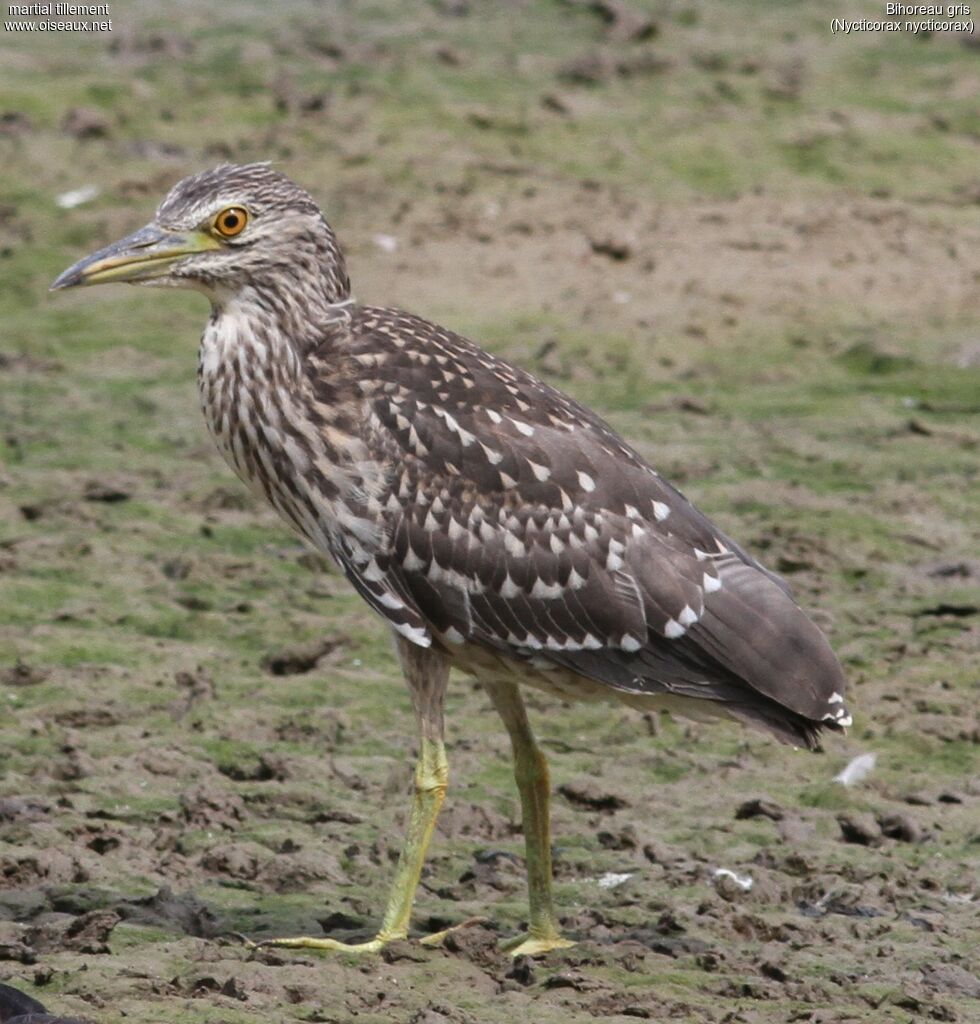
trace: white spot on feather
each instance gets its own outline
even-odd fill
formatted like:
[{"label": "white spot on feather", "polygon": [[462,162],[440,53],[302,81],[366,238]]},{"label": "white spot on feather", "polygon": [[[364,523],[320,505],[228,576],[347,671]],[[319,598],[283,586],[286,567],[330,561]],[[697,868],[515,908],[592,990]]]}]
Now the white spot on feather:
[{"label": "white spot on feather", "polygon": [[563,591],[561,586],[557,583],[546,584],[543,580],[539,579],[534,582],[531,592],[531,597],[548,600],[551,600],[560,597]]},{"label": "white spot on feather", "polygon": [[395,625],[396,631],[418,646],[426,648],[431,646],[432,641],[431,638],[423,628],[406,623]]},{"label": "white spot on feather", "polygon": [[410,571],[418,570],[424,568],[426,563],[419,557],[410,545],[402,562],[403,568]]},{"label": "white spot on feather", "polygon": [[366,569],[362,574],[364,579],[370,582],[380,582],[386,575],[380,568],[376,560],[371,558]]},{"label": "white spot on feather", "polygon": [[625,633],[621,639],[620,643],[620,647],[627,652],[634,652],[640,649],[642,645],[640,641],[633,637]]},{"label": "white spot on feather", "polygon": [[517,430],[528,437],[533,436],[534,432],[534,428],[530,425],[522,421],[511,419],[511,421]]},{"label": "white spot on feather", "polygon": [[409,432],[408,441],[417,456],[423,457],[428,453],[428,448],[422,443],[414,426],[412,426]]},{"label": "white spot on feather", "polygon": [[537,464],[529,460],[527,460],[532,472],[536,479],[542,482],[547,481],[551,474],[550,468]]},{"label": "white spot on feather", "polygon": [[454,518],[450,518],[448,526],[448,534],[451,540],[457,540],[467,535],[468,531]]},{"label": "white spot on feather", "polygon": [[429,566],[427,574],[428,579],[433,582],[440,582],[444,580],[448,580],[449,575],[437,562],[433,561]]},{"label": "white spot on feather", "polygon": [[507,552],[515,558],[521,558],[526,556],[526,548],[523,542],[514,533],[507,531],[504,535],[504,542]]},{"label": "white spot on feather", "polygon": [[503,457],[502,453],[490,448],[481,442],[481,447],[488,461],[492,465],[497,465],[501,461]]},{"label": "white spot on feather", "polygon": [[589,492],[594,491],[596,486],[594,479],[588,474],[583,471],[579,471],[577,473],[579,484],[584,491]]},{"label": "white spot on feather", "polygon": [[653,500],[652,505],[655,518],[658,521],[664,521],[670,514],[670,510],[669,506],[662,502]]},{"label": "white spot on feather", "polygon": [[502,583],[499,592],[500,596],[506,599],[510,599],[517,596],[520,590],[508,573]]},{"label": "white spot on feather", "polygon": [[685,627],[675,620],[671,618],[667,622],[664,628],[664,634],[667,638],[674,639],[681,637],[686,633]]},{"label": "white spot on feather", "polygon": [[678,616],[679,623],[685,627],[689,627],[698,621],[698,615],[690,606],[685,605]]},{"label": "white spot on feather", "polygon": [[703,588],[706,593],[710,593],[715,592],[721,589],[722,585],[721,579],[705,573],[703,576]]}]

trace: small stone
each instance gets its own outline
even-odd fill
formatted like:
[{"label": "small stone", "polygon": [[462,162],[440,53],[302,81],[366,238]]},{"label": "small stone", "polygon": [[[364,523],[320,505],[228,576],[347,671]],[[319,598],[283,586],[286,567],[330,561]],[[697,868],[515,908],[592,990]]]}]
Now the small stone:
[{"label": "small stone", "polygon": [[923,972],[923,982],[932,989],[980,1001],[980,978],[958,965],[954,964],[941,964],[927,966]]},{"label": "small stone", "polygon": [[330,653],[341,644],[338,638],[329,637],[302,644],[294,645],[269,654],[262,660],[262,667],[273,675],[279,676],[301,674],[312,670],[320,659]]},{"label": "small stone", "polygon": [[77,139],[85,139],[106,138],[110,133],[110,123],[107,117],[101,112],[95,109],[87,107],[73,107],[67,113],[62,122],[62,130]]},{"label": "small stone", "polygon": [[116,503],[128,500],[131,496],[131,492],[123,486],[103,481],[91,481],[85,485],[84,496],[87,501],[110,503]]},{"label": "small stone", "polygon": [[504,977],[515,980],[521,985],[527,987],[535,982],[534,962],[529,956],[518,956],[515,960],[512,968]]},{"label": "small stone", "polygon": [[869,815],[862,815],[849,812],[838,814],[837,819],[843,838],[846,842],[869,846],[878,845],[881,841],[881,833],[879,827]]},{"label": "small stone", "polygon": [[610,77],[615,71],[614,62],[605,54],[599,51],[590,51],[568,61],[558,70],[558,77],[562,80],[573,84],[586,85],[595,85]]},{"label": "small stone", "polygon": [[0,683],[11,686],[29,686],[36,685],[46,680],[50,674],[49,670],[30,665],[18,659],[13,666],[0,672]]},{"label": "small stone", "polygon": [[766,960],[759,965],[759,971],[763,976],[780,983],[784,983],[788,981],[789,977],[783,967],[777,963]]},{"label": "small stone", "polygon": [[26,114],[19,111],[5,111],[0,116],[0,136],[14,137],[28,133],[33,127],[31,120]]},{"label": "small stone", "polygon": [[582,777],[570,781],[560,786],[558,792],[572,804],[578,807],[596,811],[612,811],[629,806],[627,799],[610,791],[596,780],[588,777]]},{"label": "small stone", "polygon": [[907,793],[903,798],[905,803],[915,806],[931,806],[934,802],[932,798],[927,794],[919,792]]},{"label": "small stone", "polygon": [[632,246],[626,239],[612,236],[590,237],[590,247],[594,253],[607,256],[614,261],[624,261],[630,258],[634,252]]},{"label": "small stone", "polygon": [[743,802],[737,809],[735,815],[736,820],[741,820],[765,817],[775,821],[781,821],[784,816],[784,811],[779,805],[761,798],[756,798]]},{"label": "small stone", "polygon": [[919,825],[908,815],[900,813],[895,813],[881,816],[878,821],[882,833],[889,838],[905,842],[920,842],[923,838],[923,834]]}]

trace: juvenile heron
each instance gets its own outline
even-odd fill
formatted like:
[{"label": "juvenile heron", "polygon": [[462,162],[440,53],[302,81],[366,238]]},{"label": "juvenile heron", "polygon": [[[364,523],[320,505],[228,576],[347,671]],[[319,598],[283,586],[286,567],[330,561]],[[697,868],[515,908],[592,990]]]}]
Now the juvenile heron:
[{"label": "juvenile heron", "polygon": [[664,708],[697,718],[732,717],[795,745],[816,748],[821,730],[849,726],[842,670],[825,637],[796,605],[786,584],[725,536],[596,414],[531,375],[442,327],[398,310],[357,304],[335,236],[310,195],[265,164],[220,167],[182,180],[167,196],[149,225],[67,269],[54,283],[54,289],[116,281],[193,288],[207,295],[213,308],[199,348],[198,381],[203,414],[220,451],[238,475],[308,541],[331,555],[358,593],[392,630],[421,733],[412,810],[386,912],[376,938],[358,945],[311,937],[270,941],[295,947],[371,951],[407,934],[413,898],[449,775],[444,747],[443,702],[452,666],[482,681],[510,736],[523,815],[530,908],[528,933],[507,944],[513,954],[538,954],[570,943],[561,936],[552,900],[548,769],[527,720],[520,687],[526,684],[567,699],[612,699],[640,708]]}]

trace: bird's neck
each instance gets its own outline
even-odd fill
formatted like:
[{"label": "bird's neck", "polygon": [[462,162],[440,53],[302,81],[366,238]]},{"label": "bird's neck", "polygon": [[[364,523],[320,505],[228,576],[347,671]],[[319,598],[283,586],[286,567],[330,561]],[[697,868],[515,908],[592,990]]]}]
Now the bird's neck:
[{"label": "bird's neck", "polygon": [[[289,332],[289,321],[276,316],[276,309],[253,294],[241,293],[216,306],[201,339],[198,367],[198,383],[203,414],[219,449],[233,470],[258,494],[268,499],[287,521],[322,550],[332,550],[340,513],[357,520],[366,492],[380,490],[382,473],[373,467],[362,442],[350,428],[353,418],[349,402],[332,405],[313,391],[308,360]],[[334,317],[333,331],[349,315],[345,305],[333,304],[320,320],[319,341],[332,331],[325,320]],[[360,528],[367,537],[375,527],[369,523]],[[314,487],[319,489],[302,500],[296,499]]]},{"label": "bird's neck", "polygon": [[209,428],[222,454],[240,477],[252,486],[263,479],[261,452],[269,447],[267,434],[278,430],[286,416],[285,407],[300,397],[303,390],[303,359],[272,306],[253,293],[244,291],[213,302],[213,312],[201,338],[198,363],[198,381],[202,410]]},{"label": "bird's neck", "polygon": [[324,276],[302,287],[291,281],[292,287],[266,287],[261,284],[251,285],[233,290],[209,289],[208,294],[212,307],[211,323],[237,327],[239,334],[249,334],[271,349],[283,350],[282,359],[286,358],[285,350],[289,348],[301,360],[320,343],[325,332],[346,315],[346,311],[353,302],[345,275],[342,282]]},{"label": "bird's neck", "polygon": [[225,294],[211,294],[212,314],[201,340],[199,372],[205,378],[219,378],[229,376],[235,379],[245,378],[259,384],[287,384],[300,375],[304,337],[295,338],[294,325],[277,302],[258,291],[248,288]]}]

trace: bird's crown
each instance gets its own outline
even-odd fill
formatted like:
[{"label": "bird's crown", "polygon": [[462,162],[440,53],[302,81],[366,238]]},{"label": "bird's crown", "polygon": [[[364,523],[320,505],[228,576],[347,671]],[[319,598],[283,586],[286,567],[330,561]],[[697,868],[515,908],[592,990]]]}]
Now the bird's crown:
[{"label": "bird's crown", "polygon": [[317,215],[320,209],[310,195],[282,173],[272,168],[268,161],[241,165],[225,164],[182,179],[170,191],[157,210],[157,220],[172,226],[187,226],[198,223],[217,210],[232,203],[242,203],[256,214],[297,212]]}]

